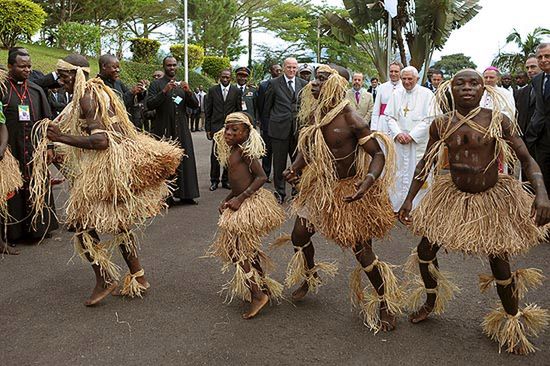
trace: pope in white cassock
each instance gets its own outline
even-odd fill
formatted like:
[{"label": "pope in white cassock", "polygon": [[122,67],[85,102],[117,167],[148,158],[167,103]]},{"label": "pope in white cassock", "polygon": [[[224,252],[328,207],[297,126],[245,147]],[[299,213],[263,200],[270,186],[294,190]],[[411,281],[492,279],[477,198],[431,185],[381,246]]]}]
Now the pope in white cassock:
[{"label": "pope in white cassock", "polygon": [[388,103],[395,90],[401,90],[402,88],[400,77],[400,72],[402,68],[401,63],[395,61],[389,65],[389,74],[390,80],[378,86],[377,91],[377,97],[376,97],[372,113],[371,122],[371,130],[389,134],[387,122],[384,113]]},{"label": "pope in white cassock", "polygon": [[[389,132],[395,144],[397,163],[397,172],[395,188],[390,193],[390,198],[393,206],[394,212],[398,212],[406,197],[413,178],[417,163],[423,157],[429,137],[429,129],[434,113],[434,94],[428,89],[417,84],[419,77],[416,67],[409,66],[401,69],[401,79],[403,88],[394,92],[385,110],[385,114],[388,124]],[[415,208],[427,191],[428,185],[424,185],[413,202],[413,208]]]}]

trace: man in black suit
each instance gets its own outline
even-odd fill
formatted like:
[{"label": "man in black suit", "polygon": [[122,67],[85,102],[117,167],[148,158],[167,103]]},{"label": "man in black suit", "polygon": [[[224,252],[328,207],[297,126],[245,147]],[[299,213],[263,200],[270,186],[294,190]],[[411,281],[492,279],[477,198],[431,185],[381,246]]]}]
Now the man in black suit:
[{"label": "man in black suit", "polygon": [[525,66],[528,71],[526,75],[531,82],[517,89],[514,95],[516,103],[516,109],[518,114],[517,121],[522,133],[525,134],[529,125],[535,109],[535,95],[532,83],[533,78],[541,71],[538,65],[537,58],[533,55],[526,60]]},{"label": "man in black suit", "polygon": [[[261,82],[258,88],[257,99],[257,104],[260,123],[260,132],[266,146],[266,155],[262,159],[262,166],[268,178],[268,183],[271,183],[270,177],[272,165],[272,147],[268,132],[269,118],[265,109],[266,95],[270,79],[268,79]],[[281,75],[282,71],[282,67],[277,64],[271,65],[271,66],[269,71],[272,79]]]},{"label": "man in black suit", "polygon": [[[212,141],[214,134],[223,128],[226,116],[231,113],[241,111],[241,91],[234,85],[230,85],[231,77],[231,70],[227,69],[220,72],[219,84],[210,88],[205,98],[205,127],[207,138]],[[212,143],[211,158],[211,165],[210,178],[211,182],[210,191],[216,190],[220,182],[220,165],[214,153],[214,143]],[[224,168],[221,179],[222,187],[230,190],[228,180],[228,176],[227,169]]]},{"label": "man in black suit", "polygon": [[541,43],[537,49],[536,54],[538,65],[542,72],[533,78],[532,82],[535,98],[535,110],[525,136],[526,142],[529,147],[535,151],[535,158],[541,169],[547,190],[550,188],[550,43]]},{"label": "man in black suit", "polygon": [[287,58],[283,64],[283,75],[269,81],[268,89],[266,95],[266,103],[265,108],[269,121],[268,130],[268,134],[271,140],[273,152],[273,163],[275,194],[279,203],[283,204],[286,194],[286,185],[282,174],[287,166],[287,157],[290,156],[291,160],[294,160],[298,134],[298,128],[296,119],[298,107],[298,97],[301,90],[308,82],[295,76],[298,68],[298,64],[296,58]]},{"label": "man in black suit", "polygon": [[377,77],[372,77],[370,80],[371,84],[368,89],[367,91],[372,94],[373,98],[373,103],[376,99],[377,91],[378,84],[379,86],[379,81]]}]

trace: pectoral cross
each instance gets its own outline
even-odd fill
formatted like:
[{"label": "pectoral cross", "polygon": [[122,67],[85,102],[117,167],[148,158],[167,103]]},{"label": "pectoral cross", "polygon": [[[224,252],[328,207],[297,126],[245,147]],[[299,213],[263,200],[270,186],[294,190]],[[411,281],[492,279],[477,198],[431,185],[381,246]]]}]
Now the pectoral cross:
[{"label": "pectoral cross", "polygon": [[407,113],[411,110],[408,108],[408,105],[403,109],[404,113],[404,117],[407,117]]}]

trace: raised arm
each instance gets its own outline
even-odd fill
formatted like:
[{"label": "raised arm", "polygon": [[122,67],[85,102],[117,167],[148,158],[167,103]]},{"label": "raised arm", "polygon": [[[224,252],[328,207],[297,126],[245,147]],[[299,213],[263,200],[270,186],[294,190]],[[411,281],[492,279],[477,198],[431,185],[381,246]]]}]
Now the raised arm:
[{"label": "raised arm", "polygon": [[80,100],[80,104],[82,112],[85,117],[88,128],[89,136],[78,136],[62,133],[57,125],[52,123],[48,126],[47,135],[49,140],[53,142],[58,142],[83,149],[94,150],[106,150],[109,146],[109,140],[104,132],[104,128],[99,115],[97,112],[97,104],[91,97],[89,94],[85,94]]},{"label": "raised arm", "polygon": [[547,189],[545,186],[542,173],[539,166],[529,153],[525,144],[519,135],[511,132],[511,121],[504,115],[503,126],[503,136],[513,150],[520,161],[524,171],[535,192],[535,198],[533,205],[532,213],[535,217],[535,221],[538,226],[542,226],[549,222],[550,222],[550,202],[548,198]]}]

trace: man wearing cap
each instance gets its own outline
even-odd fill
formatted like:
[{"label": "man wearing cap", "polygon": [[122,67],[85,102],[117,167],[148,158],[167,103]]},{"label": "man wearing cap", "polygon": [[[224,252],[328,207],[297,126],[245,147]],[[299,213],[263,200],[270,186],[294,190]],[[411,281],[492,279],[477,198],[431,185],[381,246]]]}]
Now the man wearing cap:
[{"label": "man wearing cap", "polygon": [[308,82],[311,81],[312,69],[312,67],[307,64],[303,64],[299,69],[298,72],[298,76]]},{"label": "man wearing cap", "polygon": [[251,116],[253,121],[253,126],[256,127],[258,119],[257,97],[257,93],[256,88],[247,85],[248,79],[250,75],[250,69],[246,67],[240,67],[235,70],[236,74],[236,78],[237,86],[241,93],[241,110],[245,112]]}]

